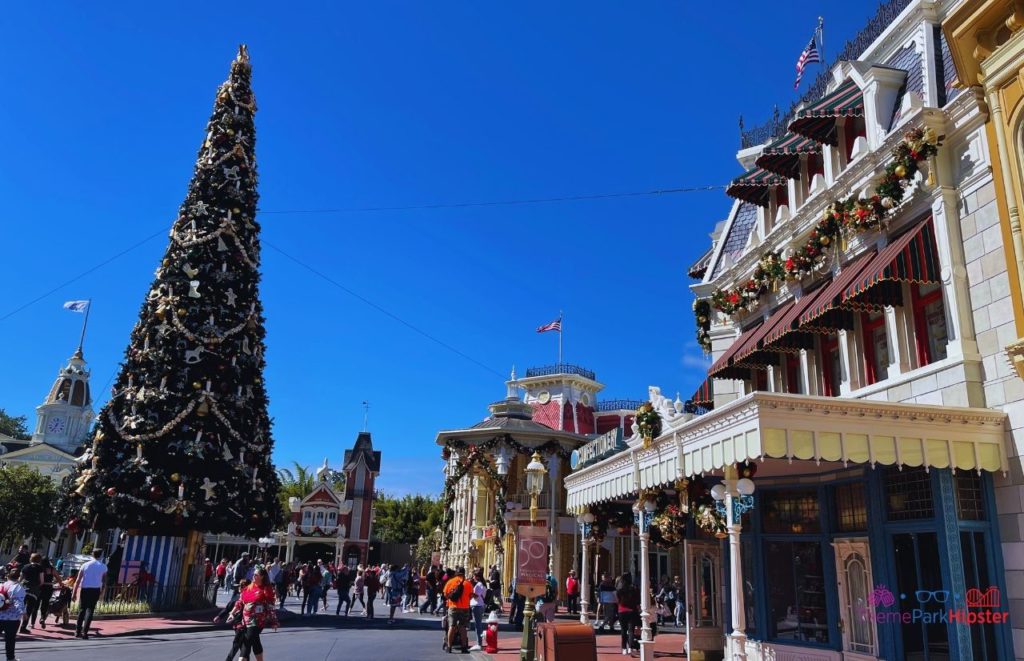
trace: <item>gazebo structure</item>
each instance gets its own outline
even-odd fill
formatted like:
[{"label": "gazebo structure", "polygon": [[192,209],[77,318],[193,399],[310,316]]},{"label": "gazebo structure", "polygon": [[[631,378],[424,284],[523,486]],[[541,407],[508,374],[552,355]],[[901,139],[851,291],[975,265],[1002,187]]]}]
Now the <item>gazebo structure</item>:
[{"label": "gazebo structure", "polygon": [[589,441],[588,437],[568,431],[560,431],[533,420],[534,407],[521,401],[517,393],[517,380],[507,381],[507,398],[489,405],[490,416],[472,427],[440,432],[435,440],[443,449],[445,481],[443,496],[445,510],[441,544],[442,560],[446,565],[483,566],[498,565],[505,586],[514,574],[515,563],[514,552],[505,554],[506,538],[511,538],[514,550],[517,527],[529,524],[530,498],[525,487],[525,468],[534,452],[540,452],[548,472],[545,489],[538,501],[537,525],[546,525],[549,533],[549,566],[560,576],[565,576],[574,561],[574,520],[566,514],[563,479],[568,472],[570,454]]}]

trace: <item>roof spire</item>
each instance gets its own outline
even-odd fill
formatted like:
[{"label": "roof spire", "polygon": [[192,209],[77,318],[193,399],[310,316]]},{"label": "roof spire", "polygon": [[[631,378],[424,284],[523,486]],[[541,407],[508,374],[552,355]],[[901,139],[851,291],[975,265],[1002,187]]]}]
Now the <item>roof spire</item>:
[{"label": "roof spire", "polygon": [[510,380],[506,382],[507,387],[506,398],[510,400],[513,399],[519,399],[517,382],[515,368],[513,364],[510,376]]}]

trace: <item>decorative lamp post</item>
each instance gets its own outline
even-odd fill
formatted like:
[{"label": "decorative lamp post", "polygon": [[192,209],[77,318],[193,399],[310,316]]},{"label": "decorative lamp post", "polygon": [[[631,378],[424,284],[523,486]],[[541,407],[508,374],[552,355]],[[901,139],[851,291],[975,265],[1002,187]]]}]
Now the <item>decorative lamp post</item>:
[{"label": "decorative lamp post", "polygon": [[640,657],[641,661],[654,661],[653,637],[650,622],[650,575],[648,551],[649,547],[649,528],[656,509],[656,503],[652,500],[645,498],[636,502],[633,507],[634,519],[638,530],[640,542],[640,569],[641,623]]},{"label": "decorative lamp post", "polygon": [[[532,585],[523,585],[517,580],[517,591],[527,599],[523,615],[523,633],[520,654],[520,661],[535,661],[535,639],[533,635],[533,623],[535,612],[534,593],[538,586]],[[539,453],[535,451],[525,469],[526,475],[526,488],[530,498],[530,517],[531,525],[536,524],[537,504],[537,499],[543,491],[545,476],[547,472]]]},{"label": "decorative lamp post", "polygon": [[266,552],[267,548],[276,543],[275,539],[271,537],[262,537],[257,540],[258,545],[261,550],[262,562],[266,562]]},{"label": "decorative lamp post", "polygon": [[743,576],[740,541],[742,514],[754,508],[753,494],[756,488],[754,482],[747,477],[736,479],[736,468],[731,466],[726,469],[726,475],[723,483],[714,486],[711,490],[718,510],[725,518],[730,550],[732,625],[733,630],[730,636],[730,649],[729,658],[746,661],[745,613],[744,609]]},{"label": "decorative lamp post", "polygon": [[589,563],[588,561],[591,531],[595,519],[595,515],[588,511],[578,516],[577,521],[580,527],[582,544],[581,577],[580,581],[581,599],[580,624],[589,624],[588,610],[590,589],[589,580]]}]

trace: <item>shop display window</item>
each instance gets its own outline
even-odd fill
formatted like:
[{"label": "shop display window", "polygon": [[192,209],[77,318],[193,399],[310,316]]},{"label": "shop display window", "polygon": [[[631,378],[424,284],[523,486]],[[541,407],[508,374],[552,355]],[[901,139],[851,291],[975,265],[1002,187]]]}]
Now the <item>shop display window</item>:
[{"label": "shop display window", "polygon": [[853,482],[837,485],[834,490],[835,497],[836,517],[838,531],[845,532],[857,532],[867,530],[868,519],[865,489],[864,482]]},{"label": "shop display window", "polygon": [[782,641],[802,641],[823,644],[829,644],[829,624],[827,613],[821,543],[814,541],[768,541],[766,545],[766,564],[773,569],[765,575],[768,594],[769,638]]},{"label": "shop display window", "polygon": [[821,532],[820,509],[817,489],[788,489],[765,491],[762,497],[762,525],[764,533],[784,533],[803,534]]},{"label": "shop display window", "polygon": [[934,518],[934,504],[931,477],[924,468],[888,467],[884,481],[886,488],[887,515],[890,521]]}]

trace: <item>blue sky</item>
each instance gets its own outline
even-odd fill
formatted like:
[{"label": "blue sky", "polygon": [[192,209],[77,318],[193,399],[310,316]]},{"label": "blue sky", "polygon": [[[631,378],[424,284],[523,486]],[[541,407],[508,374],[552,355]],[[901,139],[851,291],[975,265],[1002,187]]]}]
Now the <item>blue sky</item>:
[{"label": "blue sky", "polygon": [[[64,299],[93,298],[86,354],[101,404],[121,357],[188,182],[217,85],[224,79],[238,43],[248,42],[254,65],[261,206],[265,211],[408,206],[543,198],[724,184],[739,172],[737,116],[756,124],[793,100],[794,63],[824,10],[827,56],[855,33],[875,10],[875,3],[548,2],[476,3],[441,0],[430,2],[296,3],[53,3],[43,11],[26,2],[10,5],[0,33],[0,214],[4,279],[0,309],[0,408],[33,417],[59,366],[75,349],[81,317],[60,308]],[[730,200],[721,191],[523,205],[322,214],[264,214],[263,296],[267,322],[267,380],[278,465],[337,463],[362,426],[362,400],[371,401],[370,429],[384,456],[380,486],[390,492],[439,492],[442,481],[436,431],[474,424],[503,393],[508,369],[555,362],[558,337],[533,331],[565,311],[565,360],[595,369],[608,398],[641,398],[651,383],[684,397],[698,386],[706,366],[695,342],[687,268],[709,245],[708,233],[728,212]],[[314,275],[271,245],[486,366],[466,360]],[[159,231],[158,235],[53,293],[46,293]]]}]

